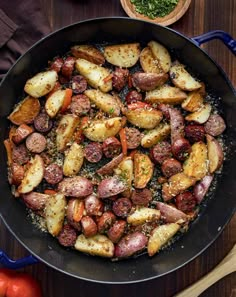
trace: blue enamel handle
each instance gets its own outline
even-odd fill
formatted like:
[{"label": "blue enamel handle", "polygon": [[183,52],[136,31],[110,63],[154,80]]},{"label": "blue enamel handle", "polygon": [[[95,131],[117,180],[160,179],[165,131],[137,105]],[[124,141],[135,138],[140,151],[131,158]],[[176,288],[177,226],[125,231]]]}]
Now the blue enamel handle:
[{"label": "blue enamel handle", "polygon": [[0,251],[0,262],[4,267],[12,269],[19,269],[29,265],[31,265],[39,262],[38,261],[33,255],[30,255],[26,257],[17,260],[13,260],[8,257],[8,255],[1,250]]},{"label": "blue enamel handle", "polygon": [[230,50],[235,56],[236,54],[236,40],[235,40],[227,33],[223,31],[219,30],[214,30],[216,31],[211,31],[205,34],[191,38],[199,46],[204,43],[210,41],[214,39],[218,39],[222,41]]}]

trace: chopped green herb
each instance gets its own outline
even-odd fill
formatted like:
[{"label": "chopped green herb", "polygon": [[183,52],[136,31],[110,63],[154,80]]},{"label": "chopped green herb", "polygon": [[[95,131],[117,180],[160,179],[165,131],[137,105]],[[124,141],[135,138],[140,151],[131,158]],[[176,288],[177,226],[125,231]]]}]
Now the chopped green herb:
[{"label": "chopped green herb", "polygon": [[135,6],[135,10],[139,13],[147,16],[151,19],[153,19],[157,17],[163,17],[171,13],[176,6],[179,0],[131,0],[131,3]]},{"label": "chopped green herb", "polygon": [[114,108],[111,108],[109,111],[110,115],[111,114],[114,112]]}]

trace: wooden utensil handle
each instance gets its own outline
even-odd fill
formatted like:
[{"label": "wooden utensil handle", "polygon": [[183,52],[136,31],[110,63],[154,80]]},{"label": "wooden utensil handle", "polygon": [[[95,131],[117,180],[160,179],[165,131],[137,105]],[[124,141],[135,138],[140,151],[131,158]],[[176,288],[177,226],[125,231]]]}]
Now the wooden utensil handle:
[{"label": "wooden utensil handle", "polygon": [[198,296],[213,284],[225,276],[235,271],[236,271],[236,243],[233,248],[225,258],[210,272],[195,283],[176,295],[174,296],[177,297],[196,297]]}]

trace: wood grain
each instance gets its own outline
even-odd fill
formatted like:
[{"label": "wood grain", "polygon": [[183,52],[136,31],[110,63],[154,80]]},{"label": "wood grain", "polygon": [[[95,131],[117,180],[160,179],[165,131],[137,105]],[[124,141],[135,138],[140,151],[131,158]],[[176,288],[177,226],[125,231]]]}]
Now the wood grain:
[{"label": "wood grain", "polygon": [[[199,279],[217,265],[226,255],[231,249],[236,241],[236,213],[225,229],[215,242],[204,252],[194,260],[177,271],[169,274],[159,279],[143,283],[130,285],[106,285],[87,282],[75,279],[53,269],[41,263],[24,269],[31,273],[41,282],[44,293],[44,297],[57,297],[74,296],[78,297],[105,296],[110,296],[114,297],[127,296],[170,297],[182,290]],[[235,16],[236,4],[236,0],[229,0],[225,1],[221,0],[192,0],[190,7],[184,16],[178,21],[170,27],[189,37],[193,37],[211,30],[220,29],[226,31],[236,38],[236,20]],[[101,1],[87,0],[41,0],[42,5],[51,26],[52,31],[75,22],[89,18],[108,16],[126,16],[126,14],[117,0],[105,0]],[[236,86],[236,59],[226,48],[220,41],[212,41],[202,47],[224,70],[234,86]],[[233,273],[216,283],[201,295],[203,297],[236,297],[236,273]],[[15,240],[11,234],[1,222],[0,225],[0,248],[6,251],[11,257],[16,259],[24,256],[29,253]]]}]

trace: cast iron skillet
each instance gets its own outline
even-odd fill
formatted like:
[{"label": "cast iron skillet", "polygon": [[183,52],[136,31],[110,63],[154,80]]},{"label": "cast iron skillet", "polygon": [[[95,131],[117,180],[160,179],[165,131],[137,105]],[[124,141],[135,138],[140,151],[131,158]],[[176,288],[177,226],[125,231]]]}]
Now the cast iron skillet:
[{"label": "cast iron skillet", "polygon": [[[96,282],[111,283],[129,283],[147,280],[161,276],[179,268],[189,262],[200,254],[216,239],[235,211],[236,205],[235,195],[236,191],[235,175],[236,161],[233,157],[236,147],[236,98],[234,90],[219,66],[191,40],[170,29],[142,21],[126,18],[120,18],[114,17],[89,20],[66,27],[48,36],[36,44],[25,54],[20,58],[7,74],[0,87],[0,188],[1,193],[0,206],[0,215],[9,230],[32,255],[28,258],[16,263],[7,261],[3,253],[0,253],[0,259],[12,267],[18,267],[30,263],[36,262],[37,259],[62,272],[78,278]],[[59,245],[52,237],[37,230],[26,217],[27,213],[24,206],[12,197],[7,179],[6,153],[2,141],[7,138],[9,123],[7,117],[16,102],[21,98],[23,87],[27,79],[46,67],[48,60],[58,54],[66,53],[71,44],[109,42],[116,43],[138,41],[145,44],[152,39],[159,41],[170,50],[175,49],[175,53],[181,62],[189,66],[196,75],[203,81],[207,83],[207,88],[223,99],[223,111],[227,126],[225,138],[227,148],[227,157],[222,174],[219,179],[216,189],[210,198],[207,207],[203,207],[201,215],[192,225],[188,233],[175,242],[171,249],[164,251],[151,258],[145,255],[119,262],[111,262],[105,259],[85,255],[75,251],[68,250]],[[233,40],[229,39],[226,43],[235,51],[232,44]]]}]

